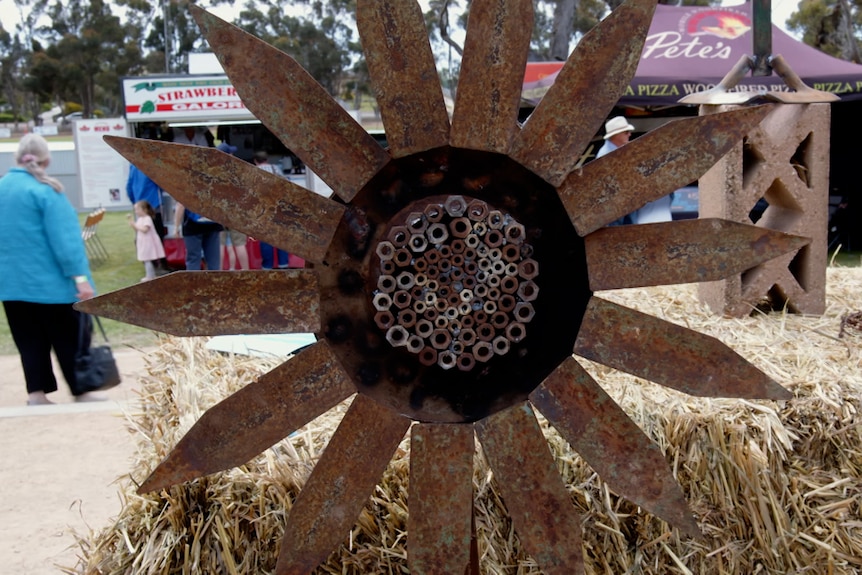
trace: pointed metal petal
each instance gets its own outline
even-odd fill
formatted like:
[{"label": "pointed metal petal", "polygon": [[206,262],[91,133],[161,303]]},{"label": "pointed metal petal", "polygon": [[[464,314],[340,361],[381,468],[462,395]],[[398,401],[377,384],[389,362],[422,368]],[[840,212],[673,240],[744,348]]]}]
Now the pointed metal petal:
[{"label": "pointed metal petal", "polygon": [[729,277],[786,253],[796,250],[810,243],[810,239],[760,227],[719,219],[702,219],[634,226],[617,226],[600,229],[586,236],[585,241],[590,287],[594,291],[634,287],[712,281]]},{"label": "pointed metal petal", "polygon": [[263,451],[350,396],[355,390],[348,376],[325,341],[320,341],[299,352],[300,353],[206,411],[203,415],[138,489],[139,494],[159,490],[212,473],[244,464]]},{"label": "pointed metal petal", "polygon": [[264,42],[192,4],[189,8],[236,90],[249,110],[345,201],[349,201],[390,159],[389,155],[294,59]]},{"label": "pointed metal petal", "polygon": [[670,122],[571,173],[557,191],[579,235],[583,236],[697,179],[710,168],[762,120],[772,108],[768,106],[757,106],[712,115],[689,118]]},{"label": "pointed metal petal", "polygon": [[594,136],[634,76],[646,36],[655,10],[656,0],[628,0],[615,10],[583,37],[558,75],[553,85],[532,114],[515,140],[508,155],[554,186],[559,186],[580,159],[580,155]]},{"label": "pointed metal petal", "polygon": [[792,398],[792,394],[717,339],[593,296],[588,304],[573,351],[583,357],[691,395],[706,397],[730,397],[779,400]]},{"label": "pointed metal petal", "polygon": [[386,133],[390,152],[396,158],[447,145],[449,141],[449,119],[429,42],[423,14],[418,2],[401,0],[357,0],[357,25]]},{"label": "pointed metal petal", "polygon": [[580,520],[558,472],[544,436],[529,404],[524,403],[497,413],[476,423],[475,428],[486,458],[495,475],[496,482],[513,522],[517,534],[524,547],[546,575],[570,575],[584,572]]},{"label": "pointed metal petal", "polygon": [[347,536],[410,425],[410,420],[391,411],[359,393],[341,422],[290,511],[276,567],[276,575],[311,573]]},{"label": "pointed metal petal", "polygon": [[318,274],[307,270],[281,270],[277,271],[201,271],[177,272],[77,303],[77,310],[178,336],[207,336],[240,334],[303,333],[320,331]]},{"label": "pointed metal petal", "polygon": [[697,523],[689,511],[681,488],[674,478],[661,451],[577,362],[574,358],[567,358],[530,396],[531,402],[615,492],[663,519],[693,537],[701,536]]},{"label": "pointed metal petal", "polygon": [[470,561],[471,525],[473,493],[472,484],[474,445],[474,434],[472,424],[416,424],[411,429],[408,535],[408,567],[410,572],[428,575],[447,575],[464,573]]},{"label": "pointed metal petal", "polygon": [[153,141],[105,136],[105,141],[184,205],[226,226],[297,254],[305,259],[316,262],[322,261],[345,209],[343,205],[309,191],[287,180],[266,172],[240,159],[215,149]]},{"label": "pointed metal petal", "polygon": [[533,8],[531,0],[472,0],[470,11],[453,117],[451,134],[452,146],[506,154],[518,129],[517,125],[520,97],[533,23]]}]

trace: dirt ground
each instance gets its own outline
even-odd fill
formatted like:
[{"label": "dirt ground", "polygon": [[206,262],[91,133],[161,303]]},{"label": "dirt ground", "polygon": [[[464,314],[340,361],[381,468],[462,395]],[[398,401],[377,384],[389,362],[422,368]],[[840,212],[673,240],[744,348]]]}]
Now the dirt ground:
[{"label": "dirt ground", "polygon": [[137,398],[138,377],[145,373],[144,351],[125,349],[114,349],[123,381],[118,387],[108,391],[109,401],[97,403],[75,403],[57,369],[60,390],[48,396],[58,405],[28,407],[19,356],[0,356],[0,451],[3,461],[0,471],[0,563],[2,572],[32,575],[55,575],[76,564],[77,547],[73,533],[86,534],[91,530],[100,530],[116,517],[121,508],[116,480],[129,472],[133,451],[133,443],[123,414],[132,408]]}]

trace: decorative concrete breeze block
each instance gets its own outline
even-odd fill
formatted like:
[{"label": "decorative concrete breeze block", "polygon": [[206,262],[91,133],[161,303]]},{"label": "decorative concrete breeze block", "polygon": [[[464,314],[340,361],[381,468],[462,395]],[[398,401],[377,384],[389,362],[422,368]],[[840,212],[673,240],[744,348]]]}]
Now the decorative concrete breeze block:
[{"label": "decorative concrete breeze block", "polygon": [[[820,315],[824,312],[827,255],[830,112],[830,104],[774,104],[774,109],[761,123],[699,180],[699,218],[715,217],[751,224],[749,213],[762,197],[769,205],[756,225],[810,238],[811,243],[797,252],[784,255],[725,280],[699,284],[699,298],[714,311],[734,317],[748,316],[756,306],[765,303],[773,309],[786,305],[789,312]],[[705,115],[736,108],[736,106],[700,106],[700,114]]]}]

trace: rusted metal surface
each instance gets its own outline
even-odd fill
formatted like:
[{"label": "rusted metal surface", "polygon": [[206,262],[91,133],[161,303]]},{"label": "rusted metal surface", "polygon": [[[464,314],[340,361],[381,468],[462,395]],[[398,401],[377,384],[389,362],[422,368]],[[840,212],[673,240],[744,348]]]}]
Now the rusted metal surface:
[{"label": "rusted metal surface", "polygon": [[472,485],[474,446],[473,425],[415,424],[411,430],[411,438],[408,529],[410,550],[408,556],[409,572],[427,575],[450,575],[464,573],[470,562],[471,526],[473,490]]},{"label": "rusted metal surface", "polygon": [[534,18],[532,0],[474,0],[471,4],[463,57],[461,63],[458,88],[452,121],[451,142],[453,146],[506,154],[509,150],[513,137],[518,132],[517,121],[525,67]]},{"label": "rusted metal surface", "polygon": [[585,461],[597,472],[613,491],[684,531],[688,536],[697,537],[701,535],[697,524],[689,510],[682,491],[661,451],[578,363],[574,358],[569,358],[531,394],[530,400]]},{"label": "rusted metal surface", "polygon": [[356,389],[325,341],[320,341],[299,352],[287,363],[282,364],[206,411],[203,415],[138,489],[139,493],[161,490],[176,484],[219,471],[247,463],[252,458],[350,396]]},{"label": "rusted metal surface", "polygon": [[345,201],[349,201],[389,160],[389,155],[294,59],[257,38],[192,4],[189,8],[246,107]]},{"label": "rusted metal surface", "polygon": [[569,175],[634,73],[656,1],[630,0],[584,37],[543,102],[519,133],[511,109],[528,43],[528,0],[475,0],[452,140],[420,7],[409,0],[358,0],[358,24],[393,154],[383,153],[293,60],[195,7],[191,8],[248,107],[350,204],[343,207],[278,186],[265,173],[203,148],[182,149],[191,155],[166,164],[164,148],[131,145],[144,165],[187,191],[186,204],[255,236],[297,242],[316,264],[313,272],[181,272],[77,305],[80,309],[179,335],[313,331],[322,341],[207,412],[141,489],[156,489],[241,463],[355,391],[357,395],[291,511],[275,573],[308,574],[343,540],[412,421],[416,422],[412,444],[409,561],[411,573],[479,572],[470,511],[473,428],[477,432],[521,541],[546,574],[583,573],[580,522],[528,401],[532,401],[616,490],[692,534],[698,530],[660,452],[571,357],[573,353],[693,395],[788,399],[790,394],[717,340],[594,297],[593,290],[709,279],[799,246],[802,240],[710,221],[597,231],[605,224],[693,180],[760,121],[766,109],[752,109],[672,123]]},{"label": "rusted metal surface", "polygon": [[77,303],[75,309],[104,317],[178,336],[211,336],[249,333],[249,327],[253,325],[253,334],[316,332],[320,330],[319,305],[319,287],[316,273],[308,270],[281,270],[276,272],[254,271],[195,271],[177,272]]},{"label": "rusted metal surface", "polygon": [[580,518],[562,481],[537,420],[528,403],[522,403],[475,423],[476,432],[487,460],[494,473],[497,486],[506,505],[522,545],[547,575],[571,575],[583,572],[583,566]]},{"label": "rusted metal surface", "polygon": [[[564,359],[571,355],[575,334],[571,326],[578,325],[589,294],[581,239],[576,235],[553,187],[498,154],[449,148],[446,158],[448,169],[437,184],[417,185],[428,157],[437,157],[437,150],[394,161],[392,179],[377,179],[355,198],[351,208],[361,213],[363,233],[357,236],[345,217],[323,265],[314,268],[320,274],[323,335],[329,338],[348,372],[355,374],[360,391],[403,414],[425,422],[471,422],[522,400]],[[462,285],[479,264],[491,266],[491,274],[483,271],[482,286],[489,288],[487,294],[477,293],[480,276],[476,272],[472,304],[481,302],[483,309],[464,313],[448,299],[455,295],[469,297],[454,278],[460,272]],[[418,318],[403,314],[422,298],[431,296],[443,307],[429,322],[447,322],[429,333]],[[395,286],[403,273],[407,279],[437,273],[435,290],[427,281],[418,294]],[[423,253],[400,244],[409,239],[404,231],[417,219],[419,228],[428,222],[420,245],[429,244]],[[483,331],[491,340],[469,339],[464,329],[475,329],[475,323],[490,324],[494,331]],[[497,261],[477,253],[489,234],[500,253]],[[462,346],[466,340],[485,355],[497,339],[500,346],[480,361]],[[464,215],[452,216],[443,208],[458,196],[463,200]],[[504,238],[518,237],[523,224],[525,240],[516,252],[509,252],[510,243],[498,243]],[[475,173],[487,175],[487,185],[468,191],[465,186]],[[485,203],[497,207],[477,215],[471,209]],[[408,292],[397,304],[386,299],[400,291]],[[524,314],[522,320],[504,324],[509,314]],[[461,248],[467,242],[475,243],[473,256]],[[554,262],[546,267],[526,265],[532,261]],[[492,265],[504,262],[503,275],[495,272]],[[445,333],[432,333],[438,329],[451,331],[448,347]],[[526,258],[519,250],[529,246],[533,252]],[[495,304],[499,309],[486,312],[484,304]],[[480,223],[487,223],[484,235],[479,234]],[[393,249],[403,267],[394,263]],[[585,268],[572,279],[572,270]],[[432,338],[444,347],[435,349]],[[450,289],[442,302],[444,286]],[[412,214],[424,214],[427,222]],[[514,276],[504,276],[507,267]],[[383,268],[392,263],[391,273]]]},{"label": "rusted metal surface", "polygon": [[465,571],[465,575],[481,575],[479,554],[478,547],[478,539],[476,529],[475,513],[471,513],[471,530],[472,534],[470,544],[470,562],[467,569]]},{"label": "rusted metal surface", "polygon": [[510,156],[554,186],[559,186],[580,159],[581,154],[594,136],[634,76],[647,32],[655,9],[656,0],[628,0],[604,19],[580,41],[555,80],[554,84],[532,114],[513,143]]},{"label": "rusted metal surface", "polygon": [[309,261],[318,262],[322,259],[344,212],[344,206],[261,169],[238,158],[215,149],[154,141],[106,136],[105,141],[185,206],[224,225],[296,254]]},{"label": "rusted metal surface", "polygon": [[[559,190],[560,196],[579,235],[583,236],[697,179],[706,171],[746,134],[759,124],[771,110],[771,106],[757,106],[714,115],[688,118],[670,122],[571,173]],[[714,122],[702,122],[706,118],[715,118]]]},{"label": "rusted metal surface", "polygon": [[583,357],[691,395],[705,397],[734,397],[756,399],[792,399],[792,394],[718,340],[714,338],[602,299],[594,296],[588,305],[573,352]]},{"label": "rusted metal surface", "polygon": [[701,219],[633,226],[617,226],[600,229],[585,238],[586,253],[591,289],[595,291],[631,287],[688,283],[719,280],[739,273],[786,253],[797,250],[810,243],[809,239],[755,226],[719,219]]},{"label": "rusted metal surface", "polygon": [[309,574],[324,560],[338,544],[347,539],[350,530],[410,425],[410,420],[397,414],[362,395],[357,395],[338,427],[299,495],[289,514],[276,567],[276,575]]},{"label": "rusted metal surface", "polygon": [[357,25],[380,112],[386,132],[390,153],[397,158],[447,145],[449,141],[449,119],[443,100],[443,96],[426,31],[424,18],[419,3],[403,0],[357,0]]}]

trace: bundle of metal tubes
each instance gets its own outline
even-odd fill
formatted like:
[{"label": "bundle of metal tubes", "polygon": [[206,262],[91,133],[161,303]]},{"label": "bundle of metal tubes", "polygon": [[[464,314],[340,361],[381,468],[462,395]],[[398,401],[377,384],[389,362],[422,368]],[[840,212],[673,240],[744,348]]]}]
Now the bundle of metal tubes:
[{"label": "bundle of metal tubes", "polygon": [[391,345],[406,348],[428,366],[436,364],[445,369],[472,370],[476,364],[507,353],[512,344],[522,340],[535,313],[531,303],[538,296],[538,287],[534,281],[538,274],[538,263],[531,258],[533,248],[526,242],[524,227],[510,216],[477,199],[468,200],[461,196],[449,196],[442,203],[429,202],[423,212],[409,212],[403,221],[396,221],[376,250],[380,267],[373,303],[376,310],[375,321]]}]

